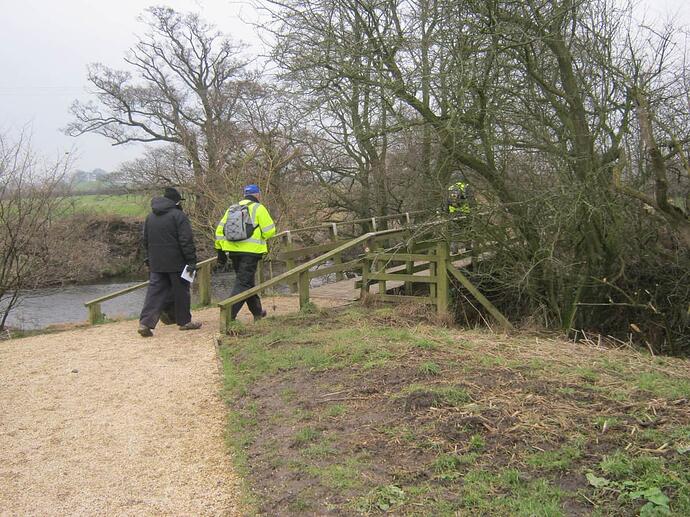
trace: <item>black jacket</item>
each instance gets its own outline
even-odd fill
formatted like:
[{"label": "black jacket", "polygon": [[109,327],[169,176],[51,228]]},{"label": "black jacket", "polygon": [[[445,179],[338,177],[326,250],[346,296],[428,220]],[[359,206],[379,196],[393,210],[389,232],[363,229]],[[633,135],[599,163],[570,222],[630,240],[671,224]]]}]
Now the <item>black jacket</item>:
[{"label": "black jacket", "polygon": [[147,216],[144,226],[143,235],[143,245],[148,257],[150,271],[159,273],[170,272],[181,272],[186,264],[196,265],[197,260],[191,225],[187,216],[177,204],[166,197],[156,197],[151,200],[152,213]]}]

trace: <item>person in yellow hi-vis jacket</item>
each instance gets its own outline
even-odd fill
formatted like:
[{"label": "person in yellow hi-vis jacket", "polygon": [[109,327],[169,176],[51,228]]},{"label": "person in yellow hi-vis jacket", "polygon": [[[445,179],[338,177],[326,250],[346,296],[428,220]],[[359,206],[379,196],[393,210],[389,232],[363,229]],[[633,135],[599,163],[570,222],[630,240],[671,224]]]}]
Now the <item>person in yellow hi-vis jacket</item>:
[{"label": "person in yellow hi-vis jacket", "polygon": [[[244,187],[244,199],[229,207],[217,226],[215,234],[215,245],[218,255],[218,263],[222,265],[227,264],[228,256],[232,263],[236,277],[230,296],[234,296],[255,286],[255,276],[258,263],[268,251],[266,241],[276,234],[276,227],[267,208],[260,202],[261,192],[258,186],[253,183]],[[256,321],[266,316],[266,311],[262,309],[261,301],[258,295],[254,295],[246,300],[248,308]],[[245,302],[240,302],[233,305],[231,309],[231,319],[235,319]]]},{"label": "person in yellow hi-vis jacket", "polygon": [[470,192],[469,185],[463,180],[451,185],[448,189],[447,211],[451,214],[461,214],[468,215],[470,212]]}]

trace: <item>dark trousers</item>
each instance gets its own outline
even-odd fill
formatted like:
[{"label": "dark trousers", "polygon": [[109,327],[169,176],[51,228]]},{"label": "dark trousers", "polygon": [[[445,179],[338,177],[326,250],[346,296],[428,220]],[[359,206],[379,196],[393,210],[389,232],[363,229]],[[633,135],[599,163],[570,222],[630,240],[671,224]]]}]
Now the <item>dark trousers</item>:
[{"label": "dark trousers", "polygon": [[[255,286],[255,276],[258,263],[261,258],[261,255],[239,254],[229,253],[230,258],[236,277],[230,296],[233,296],[252,288]],[[247,305],[253,316],[260,316],[262,312],[262,307],[260,297],[255,294],[246,300]],[[245,302],[243,301],[233,305],[231,309],[231,319],[235,319]]]},{"label": "dark trousers", "polygon": [[185,325],[191,321],[190,304],[191,306],[190,283],[180,277],[181,272],[163,273],[149,272],[149,283],[144,304],[140,316],[140,323],[150,328],[155,328],[161,313],[164,309],[169,310],[171,301],[174,306],[174,320],[179,325]]}]

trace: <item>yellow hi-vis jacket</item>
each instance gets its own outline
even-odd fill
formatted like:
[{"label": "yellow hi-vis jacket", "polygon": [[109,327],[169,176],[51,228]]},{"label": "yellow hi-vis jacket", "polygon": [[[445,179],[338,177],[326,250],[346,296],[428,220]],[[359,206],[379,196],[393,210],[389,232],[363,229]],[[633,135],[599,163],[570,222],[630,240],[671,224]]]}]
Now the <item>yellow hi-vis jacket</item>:
[{"label": "yellow hi-vis jacket", "polygon": [[239,205],[249,205],[249,210],[252,221],[256,228],[250,238],[240,241],[229,241],[224,238],[224,226],[227,220],[229,208],[217,226],[215,234],[215,249],[219,249],[223,251],[230,252],[261,254],[265,254],[269,251],[265,241],[275,235],[276,231],[275,224],[265,206],[259,203],[246,199],[239,201]]},{"label": "yellow hi-vis jacket", "polygon": [[[449,193],[448,212],[452,214],[456,213],[469,214],[470,212],[470,206],[467,200],[467,188],[468,186],[465,182],[459,181],[448,188]],[[453,199],[452,193],[456,193],[457,197]]]}]

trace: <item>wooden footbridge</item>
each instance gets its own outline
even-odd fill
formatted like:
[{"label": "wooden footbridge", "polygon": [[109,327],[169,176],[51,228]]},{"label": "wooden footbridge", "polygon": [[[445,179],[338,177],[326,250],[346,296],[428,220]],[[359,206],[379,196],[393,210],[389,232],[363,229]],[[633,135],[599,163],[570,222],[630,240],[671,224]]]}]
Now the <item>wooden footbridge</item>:
[{"label": "wooden footbridge", "polygon": [[[413,301],[435,306],[440,315],[449,311],[449,290],[451,279],[457,280],[494,318],[505,329],[511,328],[511,324],[470,282],[461,270],[470,266],[478,258],[468,251],[452,254],[449,250],[448,225],[461,223],[461,217],[453,221],[424,212],[409,212],[400,214],[336,223],[331,223],[280,232],[275,239],[279,243],[259,267],[256,287],[219,302],[220,313],[219,328],[221,333],[227,333],[232,323],[230,319],[230,306],[267,290],[274,290],[280,285],[289,285],[292,292],[298,295],[300,309],[305,308],[312,299],[325,298],[352,301],[368,297],[387,302]],[[199,299],[201,306],[211,304],[211,275],[217,258],[213,257],[197,263]],[[147,286],[149,282],[143,282],[128,288],[87,302],[90,323],[96,323],[104,319],[100,303]],[[311,279],[333,277],[335,282],[311,286]],[[281,274],[273,275],[275,269],[283,270]]]}]

